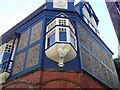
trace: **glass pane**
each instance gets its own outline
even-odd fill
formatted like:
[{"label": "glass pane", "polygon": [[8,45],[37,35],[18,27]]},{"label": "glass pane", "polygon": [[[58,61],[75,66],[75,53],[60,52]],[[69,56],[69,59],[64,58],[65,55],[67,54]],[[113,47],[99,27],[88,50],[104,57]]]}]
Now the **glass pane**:
[{"label": "glass pane", "polygon": [[73,36],[70,35],[70,41],[73,46],[75,46],[75,38],[74,40]]},{"label": "glass pane", "polygon": [[48,46],[52,46],[50,45],[54,44],[55,40],[55,34],[51,35],[48,39]]},{"label": "glass pane", "polygon": [[59,40],[62,41],[67,41],[66,36],[66,32],[59,32]]},{"label": "glass pane", "polygon": [[2,54],[0,54],[0,65],[2,62]]},{"label": "glass pane", "polygon": [[63,19],[59,20],[59,25],[66,25],[66,20],[61,20]]}]

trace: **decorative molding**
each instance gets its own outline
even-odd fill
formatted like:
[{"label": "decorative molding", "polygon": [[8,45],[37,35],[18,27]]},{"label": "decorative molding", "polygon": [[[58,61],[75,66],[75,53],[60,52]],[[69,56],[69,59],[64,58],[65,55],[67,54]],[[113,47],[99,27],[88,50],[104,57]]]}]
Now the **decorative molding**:
[{"label": "decorative molding", "polygon": [[4,73],[0,73],[0,83],[4,83],[10,75],[10,73],[6,72],[2,72]]}]

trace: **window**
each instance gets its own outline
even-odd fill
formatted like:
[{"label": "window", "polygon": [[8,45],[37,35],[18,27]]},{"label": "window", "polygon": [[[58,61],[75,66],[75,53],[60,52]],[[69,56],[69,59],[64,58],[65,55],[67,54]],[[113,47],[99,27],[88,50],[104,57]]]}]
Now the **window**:
[{"label": "window", "polygon": [[116,2],[115,3],[120,12],[120,1]]},{"label": "window", "polygon": [[6,53],[10,53],[12,48],[12,45],[6,45],[5,51]]},{"label": "window", "polygon": [[73,46],[75,46],[75,40],[71,34],[70,36],[70,41]]},{"label": "window", "polygon": [[48,39],[48,46],[52,46],[50,45],[54,44],[55,40],[55,34],[52,34]]},{"label": "window", "polygon": [[2,62],[2,54],[0,54],[0,65]]},{"label": "window", "polygon": [[69,25],[72,31],[75,33],[75,31],[73,26],[71,22],[69,20]]},{"label": "window", "polygon": [[89,21],[90,18],[88,10],[86,6],[85,6],[82,8],[83,10],[84,17],[88,19]]},{"label": "window", "polygon": [[53,21],[49,22],[48,26],[47,24],[46,38],[46,42],[45,46],[46,50],[48,48],[50,48],[50,46],[56,43],[60,43],[58,42],[63,43],[65,43],[63,44],[67,43],[71,44],[75,49],[77,49],[76,46],[77,48],[76,42],[77,44],[76,40],[75,31],[75,27],[74,27],[72,22],[67,18],[64,18],[64,15],[58,18],[55,18]]},{"label": "window", "polygon": [[59,20],[59,25],[66,25],[66,20],[61,20],[63,19]]},{"label": "window", "polygon": [[66,29],[62,28],[59,28],[59,41],[67,41],[66,33]]}]

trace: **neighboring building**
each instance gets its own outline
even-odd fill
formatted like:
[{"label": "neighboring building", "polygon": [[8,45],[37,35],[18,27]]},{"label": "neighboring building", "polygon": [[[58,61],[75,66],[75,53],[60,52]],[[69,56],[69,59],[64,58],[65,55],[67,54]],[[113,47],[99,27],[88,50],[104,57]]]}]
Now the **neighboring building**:
[{"label": "neighboring building", "polygon": [[111,0],[111,2],[106,2],[106,6],[107,5],[110,16],[115,30],[118,38],[119,43],[118,48],[118,55],[120,58],[120,0]]},{"label": "neighboring building", "polygon": [[0,81],[2,85],[3,90],[10,88],[68,88],[103,88],[107,90],[109,88],[118,88],[119,83],[118,78],[114,64],[112,58],[112,52],[105,44],[98,35],[99,33],[97,28],[99,20],[98,19],[90,4],[87,2],[82,1],[78,3],[78,4],[74,6],[74,0],[50,0],[53,2],[47,2],[26,18],[11,29],[2,36],[2,40],[3,40],[0,51],[0,77]]}]

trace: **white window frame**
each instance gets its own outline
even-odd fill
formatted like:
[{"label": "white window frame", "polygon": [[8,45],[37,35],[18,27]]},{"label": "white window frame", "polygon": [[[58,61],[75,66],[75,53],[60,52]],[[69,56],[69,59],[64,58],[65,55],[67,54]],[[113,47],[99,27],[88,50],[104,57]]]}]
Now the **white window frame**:
[{"label": "white window frame", "polygon": [[52,30],[46,34],[46,43],[45,48],[49,47],[46,45],[48,45],[48,41],[49,37],[53,35],[54,33],[55,35],[55,43],[56,41],[56,30],[54,29]]},{"label": "white window frame", "polygon": [[[74,38],[74,42],[75,46],[74,44],[73,48],[74,46],[77,51],[77,40],[75,35],[70,29],[70,35]],[[70,42],[71,44],[71,41]]]}]

